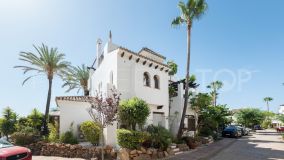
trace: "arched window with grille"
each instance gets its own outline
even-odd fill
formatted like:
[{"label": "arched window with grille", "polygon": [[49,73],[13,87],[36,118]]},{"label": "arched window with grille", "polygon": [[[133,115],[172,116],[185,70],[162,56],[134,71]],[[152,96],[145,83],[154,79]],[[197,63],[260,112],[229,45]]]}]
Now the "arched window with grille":
[{"label": "arched window with grille", "polygon": [[144,86],[146,86],[150,87],[150,77],[148,72],[144,72],[143,78],[143,82]]},{"label": "arched window with grille", "polygon": [[154,77],[154,85],[156,86],[153,86],[157,89],[161,88],[160,87],[159,77],[160,76],[156,75]]}]

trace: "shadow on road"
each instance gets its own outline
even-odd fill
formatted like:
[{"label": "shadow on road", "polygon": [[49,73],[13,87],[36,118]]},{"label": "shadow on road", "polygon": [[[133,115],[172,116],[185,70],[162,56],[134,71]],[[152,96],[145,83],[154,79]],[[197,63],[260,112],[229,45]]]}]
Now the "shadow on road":
[{"label": "shadow on road", "polygon": [[[276,132],[267,132],[263,133],[259,132],[256,136],[246,136],[241,138],[235,143],[231,146],[225,150],[224,150],[214,157],[208,159],[213,160],[284,160],[284,141],[281,140],[276,138],[268,139],[263,137],[269,136],[273,136],[278,137]],[[263,138],[265,139],[260,139]]]}]

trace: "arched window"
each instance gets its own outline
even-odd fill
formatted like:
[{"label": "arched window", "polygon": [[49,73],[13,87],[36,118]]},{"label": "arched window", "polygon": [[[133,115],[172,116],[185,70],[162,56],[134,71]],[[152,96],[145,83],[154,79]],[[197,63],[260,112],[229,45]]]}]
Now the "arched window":
[{"label": "arched window", "polygon": [[113,71],[111,71],[110,74],[110,84],[113,84]]},{"label": "arched window", "polygon": [[159,89],[160,88],[159,84],[160,86],[159,82],[160,84],[159,79],[159,78],[156,74],[154,77],[154,84],[156,89]]},{"label": "arched window", "polygon": [[150,78],[149,73],[145,72],[144,73],[143,78],[143,82],[144,86],[146,86],[150,87]]}]

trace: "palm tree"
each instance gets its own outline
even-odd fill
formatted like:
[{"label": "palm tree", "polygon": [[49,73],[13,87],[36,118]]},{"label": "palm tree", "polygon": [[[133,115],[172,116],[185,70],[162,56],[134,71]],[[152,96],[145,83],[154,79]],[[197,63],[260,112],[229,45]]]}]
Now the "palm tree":
[{"label": "palm tree", "polygon": [[218,90],[219,90],[223,87],[223,83],[220,81],[215,81],[211,83],[209,83],[211,84],[206,87],[212,90],[210,94],[211,94],[212,98],[212,103],[215,107],[217,104],[217,97],[219,93],[218,94]]},{"label": "palm tree", "polygon": [[9,107],[5,107],[7,108],[4,108],[3,113],[3,119],[1,121],[1,128],[0,128],[2,133],[6,136],[6,137],[9,142],[9,135],[16,131],[17,114]]},{"label": "palm tree", "polygon": [[170,69],[169,73],[170,79],[171,81],[171,77],[175,75],[177,73],[178,69],[178,65],[172,60],[170,61],[168,61],[167,64],[168,65]]},{"label": "palm tree", "polygon": [[78,89],[78,93],[82,88],[84,92],[85,97],[86,96],[90,95],[89,94],[88,86],[89,72],[86,66],[83,64],[80,68],[80,66],[75,67],[71,67],[70,71],[69,72],[63,79],[65,82],[62,87],[68,86],[69,87],[67,91],[65,92],[68,92],[74,89]]},{"label": "palm tree", "polygon": [[27,81],[31,78],[36,76],[43,75],[47,77],[48,81],[48,91],[46,105],[45,114],[43,120],[43,130],[42,134],[44,135],[48,134],[48,129],[47,127],[50,105],[52,90],[52,85],[53,79],[56,75],[62,78],[67,73],[69,69],[70,63],[64,60],[65,59],[65,55],[61,53],[56,49],[58,48],[47,48],[49,47],[43,44],[41,45],[43,46],[38,46],[38,47],[34,45],[33,46],[36,52],[35,53],[31,52],[21,52],[19,56],[21,61],[28,63],[28,65],[19,66],[15,66],[15,68],[19,68],[23,70],[24,74],[28,72],[35,72],[35,74],[26,78],[23,82],[22,84],[24,85],[26,81]]},{"label": "palm tree", "polygon": [[185,93],[185,97],[183,110],[178,133],[177,137],[181,139],[182,134],[182,130],[184,127],[184,121],[187,107],[188,103],[188,97],[189,83],[188,85],[190,74],[189,75],[190,67],[190,44],[191,30],[193,22],[193,20],[197,19],[197,20],[201,18],[201,17],[205,12],[207,8],[207,3],[203,0],[187,0],[189,1],[185,4],[184,2],[180,1],[178,5],[178,6],[181,11],[181,15],[177,17],[172,21],[172,25],[175,26],[185,24],[187,28],[187,59],[186,74]]},{"label": "palm tree", "polygon": [[273,100],[273,98],[271,97],[266,97],[263,99],[266,103],[267,105],[267,109],[269,113],[269,102]]},{"label": "palm tree", "polygon": [[[178,69],[178,66],[174,61],[170,60],[172,61],[168,61],[167,64],[168,65],[170,69],[169,73],[168,73],[170,77],[170,82],[172,78],[172,76],[173,76],[177,73]],[[172,97],[174,96],[176,92],[173,86],[170,85],[169,88],[169,116],[171,113],[170,114],[171,107]]]}]

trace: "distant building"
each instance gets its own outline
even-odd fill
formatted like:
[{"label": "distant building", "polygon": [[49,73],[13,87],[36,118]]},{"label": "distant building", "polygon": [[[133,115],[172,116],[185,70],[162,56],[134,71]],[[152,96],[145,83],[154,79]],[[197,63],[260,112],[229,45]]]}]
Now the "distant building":
[{"label": "distant building", "polygon": [[280,104],[279,113],[280,114],[284,114],[284,104],[282,104],[281,106]]}]

